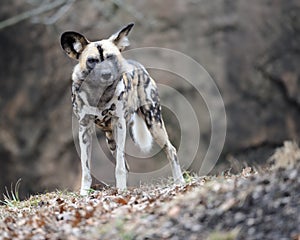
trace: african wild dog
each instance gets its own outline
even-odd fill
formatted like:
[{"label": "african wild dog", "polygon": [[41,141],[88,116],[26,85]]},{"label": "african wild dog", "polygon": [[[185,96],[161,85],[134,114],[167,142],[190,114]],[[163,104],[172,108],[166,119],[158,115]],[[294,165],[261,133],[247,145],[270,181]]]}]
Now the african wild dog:
[{"label": "african wild dog", "polygon": [[132,22],[107,39],[91,42],[82,35],[75,32],[66,32],[61,35],[61,46],[69,57],[78,60],[78,64],[74,68],[72,76],[72,96],[73,110],[79,121],[79,140],[81,151],[82,177],[80,194],[86,195],[92,181],[90,170],[92,139],[92,125],[95,123],[98,127],[104,131],[109,148],[116,160],[115,176],[117,189],[126,189],[127,172],[128,168],[124,156],[124,150],[127,125],[135,143],[143,150],[147,150],[151,148],[152,136],[159,146],[163,148],[171,165],[172,173],[176,183],[183,183],[184,181],[177,157],[176,150],[169,140],[161,114],[161,108],[156,84],[144,67],[140,63],[130,60],[124,59],[121,53],[129,44],[127,36],[134,25]]}]

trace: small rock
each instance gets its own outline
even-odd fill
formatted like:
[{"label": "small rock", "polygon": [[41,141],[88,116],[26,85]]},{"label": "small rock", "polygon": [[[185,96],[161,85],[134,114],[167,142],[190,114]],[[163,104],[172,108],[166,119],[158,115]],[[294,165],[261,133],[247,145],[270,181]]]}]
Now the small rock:
[{"label": "small rock", "polygon": [[237,212],[234,216],[234,220],[236,223],[240,223],[244,221],[246,218],[246,217],[243,213],[239,212]]},{"label": "small rock", "polygon": [[168,212],[167,215],[170,217],[175,218],[179,215],[180,211],[180,207],[176,205],[177,206],[173,206]]},{"label": "small rock", "polygon": [[246,222],[247,225],[250,226],[254,225],[255,223],[255,219],[253,218],[249,218]]}]

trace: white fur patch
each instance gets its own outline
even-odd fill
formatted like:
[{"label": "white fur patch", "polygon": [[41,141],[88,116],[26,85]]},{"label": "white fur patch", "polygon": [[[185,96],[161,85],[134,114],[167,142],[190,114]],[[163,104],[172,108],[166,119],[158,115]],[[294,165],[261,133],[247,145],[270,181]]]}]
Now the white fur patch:
[{"label": "white fur patch", "polygon": [[77,52],[81,52],[82,48],[82,44],[79,42],[75,42],[73,45],[75,51]]},{"label": "white fur patch", "polygon": [[133,122],[132,130],[132,134],[134,139],[134,142],[138,145],[141,150],[145,152],[149,152],[152,146],[152,138],[151,134],[148,129],[145,122],[144,121],[141,117],[136,114],[134,114],[132,118]]}]

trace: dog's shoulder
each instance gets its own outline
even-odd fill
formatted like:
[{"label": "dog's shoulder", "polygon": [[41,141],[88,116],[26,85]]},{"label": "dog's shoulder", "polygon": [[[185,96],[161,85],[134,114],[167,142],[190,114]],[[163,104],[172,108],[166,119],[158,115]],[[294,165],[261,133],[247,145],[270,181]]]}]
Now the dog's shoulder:
[{"label": "dog's shoulder", "polygon": [[127,63],[130,66],[126,67],[128,68],[128,72],[133,72],[131,71],[137,72],[142,71],[140,72],[144,72],[148,74],[148,73],[145,67],[140,63],[134,60],[129,59],[128,58]]}]

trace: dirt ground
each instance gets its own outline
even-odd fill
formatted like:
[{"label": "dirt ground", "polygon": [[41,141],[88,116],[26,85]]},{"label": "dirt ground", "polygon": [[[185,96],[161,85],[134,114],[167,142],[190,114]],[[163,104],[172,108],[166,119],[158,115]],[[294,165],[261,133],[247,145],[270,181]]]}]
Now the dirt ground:
[{"label": "dirt ground", "polygon": [[247,167],[239,174],[233,175],[228,172],[218,176],[196,177],[185,175],[186,185],[182,186],[177,186],[167,182],[154,186],[143,186],[120,192],[114,188],[110,188],[92,191],[88,197],[82,197],[73,192],[53,192],[40,195],[32,196],[26,201],[13,200],[11,196],[0,209],[0,239],[123,239],[264,239],[300,239],[300,172],[299,149],[293,150],[294,145],[289,143],[275,153],[272,159],[277,162],[267,170],[259,170]]}]

